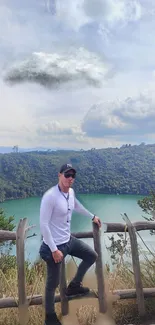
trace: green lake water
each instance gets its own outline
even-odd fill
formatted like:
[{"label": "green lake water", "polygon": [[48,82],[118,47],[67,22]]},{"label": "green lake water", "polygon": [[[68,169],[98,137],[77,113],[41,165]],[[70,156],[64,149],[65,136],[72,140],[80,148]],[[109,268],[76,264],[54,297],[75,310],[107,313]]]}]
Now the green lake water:
[{"label": "green lake water", "polygon": [[[79,200],[84,204],[86,208],[100,217],[103,223],[110,222],[123,222],[121,214],[126,212],[131,221],[137,221],[144,220],[142,216],[143,215],[142,211],[138,205],[137,202],[138,199],[143,198],[141,196],[129,195],[118,195],[91,194],[87,195],[78,195]],[[25,257],[32,262],[38,258],[38,254],[41,241],[41,238],[39,226],[39,216],[40,202],[41,198],[31,198],[16,200],[5,201],[5,202],[0,204],[0,207],[5,209],[5,211],[8,216],[13,215],[15,218],[15,224],[17,225],[20,219],[26,217],[29,225],[35,225],[35,227],[29,231],[29,235],[35,232],[37,235],[36,237],[28,238],[25,244],[26,252]],[[82,231],[89,231],[92,229],[91,220],[87,217],[74,213],[72,218],[71,231],[75,232]],[[101,241],[103,257],[104,263],[109,262],[109,254],[105,246],[110,244],[108,237],[112,235],[109,232],[108,234],[104,233],[104,227],[102,227],[101,234]],[[143,238],[152,250],[154,244],[154,236],[150,236],[149,231],[141,231],[140,233]],[[94,240],[90,239],[85,240],[93,247],[93,241]],[[12,253],[15,253],[15,248],[14,246]],[[140,239],[137,240],[141,243]]]}]

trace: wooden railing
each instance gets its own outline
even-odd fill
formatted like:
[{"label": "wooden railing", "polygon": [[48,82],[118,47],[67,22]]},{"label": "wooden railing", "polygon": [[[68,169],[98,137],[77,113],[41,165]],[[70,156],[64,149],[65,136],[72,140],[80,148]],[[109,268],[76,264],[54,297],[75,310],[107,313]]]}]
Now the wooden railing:
[{"label": "wooden railing", "polygon": [[[122,299],[127,299],[136,298],[137,300],[139,315],[144,317],[146,313],[144,299],[145,298],[155,297],[155,288],[143,288],[140,272],[140,266],[136,231],[143,230],[155,230],[155,222],[147,222],[147,221],[131,223],[127,215],[124,215],[125,224],[121,223],[107,223],[105,224],[107,228],[105,232],[109,233],[112,232],[128,232],[130,237],[132,257],[132,261],[135,283],[135,289],[114,290],[113,294],[118,296]],[[25,269],[25,251],[24,244],[27,232],[32,227],[27,227],[27,219],[25,218],[20,220],[16,232],[13,232],[0,230],[0,241],[12,240],[16,240],[17,271],[18,277],[18,298],[9,297],[0,299],[0,308],[11,308],[18,307],[20,311],[33,305],[39,305],[43,303],[43,299],[42,295],[26,296]],[[106,299],[102,257],[100,235],[100,231],[97,225],[93,223],[93,231],[87,232],[72,233],[72,235],[78,238],[92,238],[94,242],[94,248],[98,255],[96,262],[97,290],[97,294],[92,290],[84,297],[91,298],[98,298],[99,304],[99,310],[101,313],[105,313],[107,309],[107,303]],[[76,296],[66,297],[65,293],[66,285],[65,262],[63,260],[61,268],[60,295],[55,295],[55,302],[61,302],[62,315],[68,314],[68,304],[69,300],[82,298],[82,296]]]}]

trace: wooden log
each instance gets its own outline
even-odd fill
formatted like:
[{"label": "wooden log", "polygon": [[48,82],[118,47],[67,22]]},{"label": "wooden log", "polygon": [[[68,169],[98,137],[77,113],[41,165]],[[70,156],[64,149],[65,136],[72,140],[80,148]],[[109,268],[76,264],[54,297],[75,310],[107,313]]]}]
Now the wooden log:
[{"label": "wooden log", "polygon": [[145,308],[144,298],[142,282],[141,277],[140,266],[138,250],[137,238],[135,229],[133,225],[130,221],[127,215],[125,213],[124,217],[124,221],[125,219],[127,225],[130,238],[131,245],[132,259],[133,268],[135,281],[136,291],[138,308],[139,312],[139,315],[143,317],[146,313]]},{"label": "wooden log", "polygon": [[[16,240],[16,232],[1,230],[0,231],[0,241],[15,240]],[[86,232],[72,233],[73,236],[79,238],[93,238],[93,233],[91,230],[90,232]],[[31,229],[31,227],[29,227],[25,230],[27,231]]]},{"label": "wooden log", "polygon": [[98,255],[98,257],[96,261],[96,272],[97,280],[98,294],[99,306],[99,310],[101,313],[105,313],[107,309],[107,304],[105,292],[105,286],[103,272],[102,256],[100,238],[100,232],[99,228],[97,224],[93,223],[93,227],[94,243],[94,248]]},{"label": "wooden log", "polygon": [[[136,289],[123,289],[121,290],[115,290],[111,293],[115,296],[115,295],[119,297],[120,300],[132,299],[136,299],[137,298]],[[17,308],[18,306],[16,302],[13,297],[8,297],[6,298],[1,298],[0,301],[0,309],[7,308]],[[33,297],[29,296],[27,297],[27,301],[30,302],[30,306],[41,305],[43,304],[44,298],[42,295],[34,295]],[[74,296],[67,297],[68,301],[79,299],[88,298],[98,298],[98,295],[92,290],[90,290],[90,291],[87,295],[83,296],[84,295]],[[146,299],[151,298],[155,298],[155,288],[143,288],[144,298]],[[56,295],[55,298],[55,303],[59,303],[61,302],[61,298],[60,295]]]},{"label": "wooden log", "polygon": [[72,237],[73,236],[77,238],[93,238],[93,232],[91,231],[89,232],[82,232],[74,233],[76,232],[72,233]]},{"label": "wooden log", "polygon": [[16,240],[16,232],[3,230],[0,230],[0,241],[15,240]]},{"label": "wooden log", "polygon": [[[134,222],[133,225],[136,230],[136,231],[147,230],[155,230],[155,222],[153,221],[154,222],[148,221],[136,221],[138,222]],[[105,223],[107,227],[106,233],[113,232],[124,232],[125,226],[125,224],[121,223]]]},{"label": "wooden log", "polygon": [[25,253],[24,244],[26,227],[27,223],[27,219],[25,218],[23,219],[21,219],[18,226],[16,234],[16,244],[17,264],[18,284],[18,291],[19,311],[19,321],[22,325],[27,323],[28,319],[28,304],[26,295],[25,276]]},{"label": "wooden log", "polygon": [[67,315],[69,310],[69,306],[67,296],[66,297],[65,292],[67,287],[66,282],[66,277],[65,264],[65,260],[63,260],[61,264],[60,279],[60,291],[61,307],[61,311],[63,316]]},{"label": "wooden log", "polygon": [[[155,222],[148,221],[140,221],[133,223],[133,225],[137,231],[146,230],[155,230]],[[115,232],[124,232],[125,228],[125,224],[121,223],[105,223],[107,227],[106,233]],[[16,234],[15,232],[0,230],[0,240],[4,241],[9,240],[16,240]],[[72,233],[72,235],[78,238],[93,238],[93,232],[91,231],[89,232],[84,232]],[[128,232],[128,229],[127,230]]]},{"label": "wooden log", "polygon": [[[0,301],[0,309],[5,308],[14,308],[19,306],[17,304],[13,297],[8,297],[6,298],[1,298]],[[36,305],[42,305],[44,302],[44,297],[41,295],[34,295],[33,297],[29,296],[27,298],[28,304],[29,302],[29,306]],[[73,300],[86,298],[97,298],[97,296],[94,291],[90,291],[87,295],[79,295],[66,297],[68,301]],[[55,294],[55,303],[60,303],[61,301],[61,297],[58,293],[56,296]]]},{"label": "wooden log", "polygon": [[[155,230],[155,222],[149,221],[136,221],[138,222],[134,222],[133,225],[136,230],[136,231],[147,230]],[[107,227],[105,233],[116,232],[125,232],[125,228],[126,224],[124,223],[104,223]],[[72,235],[78,238],[91,238],[93,237],[93,233],[91,232],[81,232],[77,233],[73,233]],[[128,232],[128,228],[126,231]]]}]

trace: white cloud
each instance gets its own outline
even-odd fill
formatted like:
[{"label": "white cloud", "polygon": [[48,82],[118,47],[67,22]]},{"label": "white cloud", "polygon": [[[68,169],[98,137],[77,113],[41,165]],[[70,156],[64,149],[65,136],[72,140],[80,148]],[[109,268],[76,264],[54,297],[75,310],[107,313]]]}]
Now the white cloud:
[{"label": "white cloud", "polygon": [[105,79],[109,71],[110,64],[109,66],[107,62],[101,60],[96,54],[89,52],[82,48],[79,49],[74,49],[64,54],[54,53],[49,54],[45,53],[33,53],[32,56],[24,61],[15,63],[12,67],[11,66],[5,74],[4,80],[12,84],[21,83],[26,81],[31,82],[37,83],[47,87],[54,87],[69,82],[80,81],[93,86],[99,86],[103,85]]},{"label": "white cloud", "polygon": [[0,83],[0,102],[1,102],[0,106],[1,114],[0,123],[0,127],[6,127],[6,128],[11,130],[12,128],[15,129],[29,122],[29,114],[27,114],[27,109],[25,109],[29,106],[30,102],[30,98],[24,98],[26,93],[23,88],[16,88],[15,91],[11,88],[6,87],[1,81]]},{"label": "white cloud", "polygon": [[84,10],[86,14],[87,15],[93,19],[97,19],[101,22],[106,22],[110,25],[115,25],[115,23],[120,22],[128,22],[135,21],[140,19],[142,15],[142,8],[140,2],[135,0],[132,1],[128,0],[84,0]]},{"label": "white cloud", "polygon": [[8,49],[8,48],[12,50],[10,54],[11,55],[18,55],[39,46],[39,40],[37,36],[36,30],[33,26],[33,25],[32,21],[26,21],[19,13],[15,11],[10,7],[5,5],[0,5],[0,32],[1,48],[3,45],[6,50]]},{"label": "white cloud", "polygon": [[51,136],[51,135],[63,137],[61,136],[84,136],[85,133],[81,130],[80,126],[74,125],[73,125],[70,127],[62,125],[59,121],[52,121],[45,124],[41,125],[37,127],[37,131],[38,135],[43,136],[47,136],[45,135]]},{"label": "white cloud", "polygon": [[[64,1],[62,0],[55,0],[56,4],[56,19],[64,24],[77,31],[78,31],[80,27],[90,22],[91,21],[90,17],[89,17],[85,14],[83,6],[84,4],[84,0],[73,0],[75,1],[69,0]],[[50,0],[49,0],[50,2],[52,1]]]},{"label": "white cloud", "polygon": [[125,135],[130,136],[139,136],[154,133],[155,127],[155,98],[150,98],[142,95],[137,98],[128,98],[123,101],[112,101],[101,103],[92,107],[88,112],[83,121],[82,126],[82,130],[90,137],[96,137],[100,138],[108,136],[121,136]]},{"label": "white cloud", "polygon": [[35,126],[35,136],[36,142],[41,144],[42,145],[50,146],[50,145],[54,143],[58,144],[55,146],[60,146],[68,148],[71,146],[73,148],[80,148],[84,146],[89,146],[89,139],[85,137],[85,134],[81,129],[80,125],[73,124],[61,122],[54,120],[50,121],[43,124]]},{"label": "white cloud", "polygon": [[63,22],[71,28],[77,31],[79,29],[83,26],[89,23],[97,22],[103,24],[107,23],[111,27],[117,23],[121,23],[125,24],[129,22],[137,21],[141,19],[143,10],[140,1],[136,0],[76,0],[68,0],[64,1],[60,0],[56,0],[56,16],[57,20]]}]

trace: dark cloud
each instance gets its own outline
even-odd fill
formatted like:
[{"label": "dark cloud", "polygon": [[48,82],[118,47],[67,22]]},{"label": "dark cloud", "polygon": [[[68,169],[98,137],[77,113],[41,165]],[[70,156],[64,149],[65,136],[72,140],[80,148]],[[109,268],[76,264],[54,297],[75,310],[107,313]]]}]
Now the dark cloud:
[{"label": "dark cloud", "polygon": [[4,77],[5,82],[12,84],[17,84],[25,82],[30,82],[37,83],[44,86],[49,87],[54,87],[58,85],[64,84],[71,81],[84,82],[89,85],[94,86],[101,86],[109,71],[109,68],[107,63],[100,60],[98,56],[85,50],[81,48],[79,50],[75,50],[67,53],[63,55],[56,53],[49,54],[43,53],[33,53],[31,57],[22,62],[18,62],[11,67],[6,73]]}]

